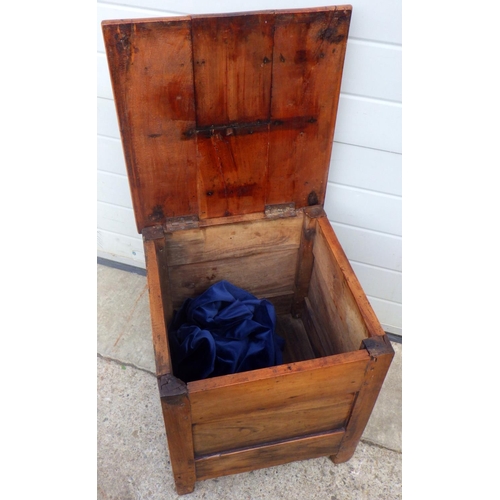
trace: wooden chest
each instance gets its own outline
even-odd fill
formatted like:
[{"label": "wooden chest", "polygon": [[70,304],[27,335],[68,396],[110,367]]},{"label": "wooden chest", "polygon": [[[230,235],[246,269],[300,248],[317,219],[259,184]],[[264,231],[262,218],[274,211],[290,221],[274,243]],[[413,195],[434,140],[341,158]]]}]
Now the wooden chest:
[{"label": "wooden chest", "polygon": [[[353,454],[373,408],[394,353],[336,237],[323,209],[351,10],[350,5],[315,9],[102,22],[103,31],[137,226],[144,240],[158,384],[176,488],[180,495],[193,491],[196,481],[319,456],[330,456],[335,464],[348,460]],[[214,283],[224,279],[274,304],[278,315],[278,333],[286,339],[283,365],[184,383],[172,370],[167,329],[174,312],[186,298],[198,295]]]}]

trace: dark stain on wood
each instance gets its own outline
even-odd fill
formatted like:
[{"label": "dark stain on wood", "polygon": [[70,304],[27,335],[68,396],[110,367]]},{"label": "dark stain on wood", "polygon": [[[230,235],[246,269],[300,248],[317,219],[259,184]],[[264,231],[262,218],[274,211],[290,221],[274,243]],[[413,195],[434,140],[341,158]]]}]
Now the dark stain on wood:
[{"label": "dark stain on wood", "polygon": [[345,37],[344,33],[339,35],[337,27],[328,26],[329,27],[319,32],[318,37],[321,41],[326,41],[331,44],[337,44],[343,41]]},{"label": "dark stain on wood", "polygon": [[[222,198],[230,198],[237,197],[239,198],[247,196],[252,196],[255,189],[260,186],[256,183],[241,185],[230,184],[226,184],[224,188],[217,191],[217,195]],[[207,196],[212,196],[214,193],[214,191],[207,192]]]},{"label": "dark stain on wood", "polygon": [[308,59],[306,50],[297,50],[295,56],[294,60],[295,64],[301,64],[306,63]]},{"label": "dark stain on wood", "polygon": [[124,25],[118,29],[114,36],[115,41],[116,43],[116,47],[119,53],[123,55],[129,55],[130,53],[131,41],[130,43],[131,30],[131,26],[129,23],[128,25]]},{"label": "dark stain on wood", "polygon": [[162,206],[161,205],[157,205],[153,207],[153,211],[149,214],[148,219],[152,221],[159,221],[164,219],[165,217]]},{"label": "dark stain on wood", "polygon": [[318,205],[319,203],[318,196],[316,192],[315,191],[311,191],[308,196],[308,204],[309,206]]}]

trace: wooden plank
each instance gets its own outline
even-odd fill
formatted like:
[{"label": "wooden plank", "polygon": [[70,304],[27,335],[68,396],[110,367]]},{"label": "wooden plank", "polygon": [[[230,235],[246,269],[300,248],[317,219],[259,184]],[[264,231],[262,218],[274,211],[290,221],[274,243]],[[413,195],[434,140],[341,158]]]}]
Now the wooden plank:
[{"label": "wooden plank", "polygon": [[193,424],[199,424],[231,417],[235,417],[263,409],[271,410],[323,399],[331,399],[337,395],[354,393],[358,391],[363,380],[368,358],[366,351],[362,350],[347,355],[333,356],[284,365],[189,383],[188,387],[191,404]]},{"label": "wooden plank", "polygon": [[283,355],[283,359],[284,363],[289,363],[303,361],[310,359],[314,359],[316,357],[303,324],[301,320],[293,318],[291,314],[285,314],[277,316],[277,334],[285,339],[285,349]]},{"label": "wooden plank", "polygon": [[[158,270],[161,289],[163,309],[164,310],[165,324],[169,325],[174,313],[172,298],[172,292],[170,275],[169,274],[168,261],[165,256],[166,254],[166,243],[164,237],[162,237],[155,240],[156,253],[158,261]],[[144,231],[148,229],[146,227]]]},{"label": "wooden plank", "polygon": [[243,135],[227,137],[217,134],[209,138],[197,137],[198,163],[198,196],[200,204],[199,215],[201,219],[259,212],[264,211],[265,201],[265,180],[267,172],[268,138],[264,135]]},{"label": "wooden plank", "polygon": [[[308,298],[318,325],[319,325],[318,332],[322,344],[328,353],[343,353],[352,351],[359,348],[363,337],[357,338],[357,336],[352,337],[345,317],[342,296],[338,295],[335,299],[327,282],[322,275],[322,271],[319,266],[314,268],[312,275]],[[339,287],[341,290],[341,283]]]},{"label": "wooden plank", "polygon": [[271,78],[271,61],[273,49],[273,38],[274,14],[269,13],[240,14],[221,16],[194,17],[192,21],[195,89],[196,101],[196,117],[198,127],[218,125],[233,122],[251,122],[269,117]]},{"label": "wooden plank", "polygon": [[343,431],[335,431],[279,443],[275,443],[254,447],[249,449],[223,453],[196,459],[196,475],[198,480],[244,472],[261,468],[274,466],[294,461],[324,456],[330,454],[338,448],[343,435]]},{"label": "wooden plank", "polygon": [[371,414],[379,394],[386,375],[388,371],[394,355],[394,351],[386,335],[370,337],[363,342],[365,347],[371,356],[371,360],[366,370],[365,380],[353,406],[352,414],[347,425],[345,434],[338,454],[334,454],[331,458],[335,463],[341,463],[349,460],[352,456],[357,446]]},{"label": "wooden plank", "polygon": [[313,251],[313,247],[316,230],[316,219],[312,217],[306,212],[304,215],[303,225],[301,235],[298,261],[295,282],[295,286],[294,299],[292,309],[292,313],[296,318],[301,317],[302,311],[304,307],[304,299],[307,295],[314,261]]},{"label": "wooden plank", "polygon": [[277,315],[281,315],[290,314],[293,297],[293,292],[290,292],[286,294],[277,294],[279,295],[271,294],[264,294],[258,298],[269,300],[273,305],[275,309]]},{"label": "wooden plank", "polygon": [[[200,201],[200,218],[227,216],[263,211],[265,203],[265,191],[268,157],[268,126],[254,134],[254,128],[240,125],[252,123],[256,125],[269,119],[271,91],[274,14],[195,17],[192,21],[194,65],[194,79],[196,103],[196,125],[198,156],[198,194]],[[219,126],[224,127],[219,132],[212,129]]]},{"label": "wooden plank", "polygon": [[103,30],[138,230],[162,222],[169,217],[196,215],[202,220],[263,212],[265,205],[295,202],[297,208],[323,203],[351,8],[344,7],[230,15],[103,22]]},{"label": "wooden plank", "polygon": [[299,216],[275,220],[259,220],[234,224],[228,224],[174,232],[166,234],[166,254],[169,265],[174,266],[248,256],[268,250],[290,250],[299,248],[302,219],[302,213]]},{"label": "wooden plank", "polygon": [[276,14],[273,62],[273,86],[271,106],[271,127],[269,151],[269,178],[274,180],[268,187],[267,202],[273,204],[294,201],[297,207],[323,204],[327,182],[327,176],[331,152],[344,58],[351,13],[350,5],[317,12],[288,12]]},{"label": "wooden plank", "polygon": [[165,218],[198,213],[196,163],[196,143],[185,139],[185,132],[195,126],[195,117],[192,56],[190,19],[186,18],[121,22],[112,21],[103,23],[103,31],[128,174],[134,209],[139,232],[145,227],[161,223]]},{"label": "wooden plank", "polygon": [[174,308],[180,307],[186,298],[196,296],[200,294],[213,284],[221,280],[227,280],[237,286],[244,289],[258,297],[265,297],[270,294],[277,295],[282,295],[293,292],[293,288],[297,258],[297,250],[293,249],[263,252],[244,257],[230,258],[170,267],[169,271],[171,282],[172,297]]},{"label": "wooden plank", "polygon": [[337,354],[331,346],[330,343],[325,343],[324,339],[329,337],[321,333],[322,328],[310,302],[308,296],[304,300],[305,307],[303,311],[302,318],[305,327],[307,331],[310,342],[316,357],[330,356],[336,354]]},{"label": "wooden plank", "polygon": [[[328,219],[326,217],[318,219],[318,235],[321,235],[317,240],[320,244],[324,241],[329,251],[317,254],[328,258],[328,266],[336,272],[340,272],[347,286],[345,290],[350,289],[350,294],[343,294],[347,301],[346,310],[352,312],[358,310],[366,329],[366,335],[373,336],[381,336],[385,334],[347,258],[342,247],[339,242]],[[353,320],[353,324],[358,322],[352,316],[348,316]]]},{"label": "wooden plank", "polygon": [[193,425],[193,436],[195,456],[199,456],[279,441],[332,430],[343,428],[350,414],[355,395],[354,393],[306,401],[295,401],[279,408],[268,408],[264,407],[235,416]]},{"label": "wooden plank", "polygon": [[[136,3],[131,2],[127,0],[123,0],[119,5],[99,1],[97,4],[97,52],[105,53],[105,47],[102,35],[99,31],[99,27],[102,22],[108,22],[123,23],[123,20],[154,18],[162,17],[162,18],[178,16],[175,8],[168,9],[164,4],[161,13],[157,9],[157,7],[152,5],[148,0],[141,2],[141,7],[138,7]],[[150,11],[150,8],[155,9]]]},{"label": "wooden plank", "polygon": [[[321,327],[320,334],[325,334],[324,343],[331,346],[335,352],[345,352],[358,349],[363,339],[369,336],[367,326],[359,308],[359,304],[355,299],[343,272],[322,232],[318,230],[313,251],[315,260],[309,293],[309,299]],[[332,231],[327,218],[320,218],[317,223],[329,226]],[[359,284],[353,273],[351,278]]]},{"label": "wooden plank", "polygon": [[158,379],[161,403],[169,449],[170,460],[177,492],[180,495],[192,492],[195,486],[196,478],[193,443],[191,427],[190,405],[186,386],[182,381],[169,374]]},{"label": "wooden plank", "polygon": [[155,240],[144,240],[144,249],[146,261],[148,288],[149,286],[149,294],[150,310],[152,329],[152,337],[155,356],[156,372],[158,376],[163,374],[172,373],[171,359],[167,337],[167,327],[165,319],[165,312],[160,277],[162,273],[160,267],[155,244]]}]

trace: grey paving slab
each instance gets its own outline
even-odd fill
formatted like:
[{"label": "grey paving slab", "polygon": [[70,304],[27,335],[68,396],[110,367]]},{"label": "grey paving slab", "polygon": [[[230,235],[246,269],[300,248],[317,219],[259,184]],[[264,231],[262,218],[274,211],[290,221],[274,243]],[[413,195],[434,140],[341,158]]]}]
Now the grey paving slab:
[{"label": "grey paving slab", "polygon": [[151,329],[147,281],[145,276],[103,265],[97,265],[97,284],[98,288],[97,317],[97,351],[100,355],[125,362],[155,373],[154,355],[151,337]]},{"label": "grey paving slab", "polygon": [[[98,358],[98,414],[97,500],[133,500],[143,499],[154,500],[179,498],[175,492],[155,377],[150,373],[106,359]],[[351,460],[345,464],[335,465],[327,458],[307,460],[261,470],[198,482],[193,493],[180,497],[185,499],[252,500],[276,499],[299,500],[309,499],[334,500],[394,500],[402,498],[402,454],[379,447],[361,442]]]}]

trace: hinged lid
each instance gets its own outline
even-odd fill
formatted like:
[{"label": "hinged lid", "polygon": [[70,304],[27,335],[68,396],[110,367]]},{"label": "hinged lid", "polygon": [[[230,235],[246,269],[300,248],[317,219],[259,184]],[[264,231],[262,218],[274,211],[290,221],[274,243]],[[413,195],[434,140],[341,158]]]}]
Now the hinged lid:
[{"label": "hinged lid", "polygon": [[294,203],[296,208],[324,203],[324,199],[351,12],[350,5],[316,9],[102,22],[104,37],[138,231],[146,227],[164,223],[167,218],[193,216],[201,219],[264,212],[266,206]]}]

